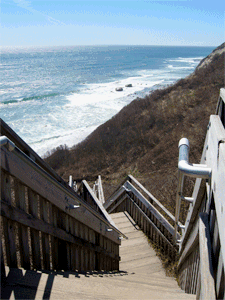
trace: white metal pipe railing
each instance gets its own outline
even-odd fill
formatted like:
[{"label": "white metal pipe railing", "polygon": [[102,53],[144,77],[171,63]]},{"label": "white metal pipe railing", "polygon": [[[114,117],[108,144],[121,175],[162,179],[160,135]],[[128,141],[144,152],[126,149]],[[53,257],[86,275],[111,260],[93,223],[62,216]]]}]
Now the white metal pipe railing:
[{"label": "white metal pipe railing", "polygon": [[188,139],[186,138],[182,138],[179,143],[179,157],[178,168],[181,173],[187,176],[197,178],[202,178],[209,179],[211,176],[211,168],[207,168],[207,165],[201,164],[190,164],[189,161],[189,148],[190,148]]},{"label": "white metal pipe railing", "polygon": [[[177,231],[179,226],[178,224],[179,220],[180,208],[181,200],[185,200],[189,202],[193,202],[195,200],[192,198],[188,197],[184,197],[183,194],[184,176],[194,177],[195,178],[199,178],[210,179],[211,177],[211,168],[208,168],[207,165],[199,164],[190,164],[189,161],[189,148],[190,148],[188,139],[186,138],[182,138],[179,143],[179,151],[178,172],[178,184],[176,198],[175,222],[175,226],[174,239],[177,240],[176,235],[177,237]],[[182,226],[182,229],[186,228]]]}]

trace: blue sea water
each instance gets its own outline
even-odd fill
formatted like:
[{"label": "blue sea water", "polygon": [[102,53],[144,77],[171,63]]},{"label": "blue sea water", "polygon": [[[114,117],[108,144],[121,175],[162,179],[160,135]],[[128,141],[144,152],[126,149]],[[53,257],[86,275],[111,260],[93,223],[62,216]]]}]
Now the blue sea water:
[{"label": "blue sea water", "polygon": [[[18,48],[1,48],[1,55],[0,72],[1,76],[0,89],[0,117],[20,135],[41,157],[48,151],[62,144],[70,147],[80,142],[98,126],[108,120],[126,105],[138,97],[143,97],[151,91],[171,84],[193,72],[195,68],[202,59],[212,52],[213,47],[179,47],[145,46],[70,46],[72,47]],[[116,91],[117,87],[122,87],[123,91]],[[125,86],[132,83],[132,87]]]}]

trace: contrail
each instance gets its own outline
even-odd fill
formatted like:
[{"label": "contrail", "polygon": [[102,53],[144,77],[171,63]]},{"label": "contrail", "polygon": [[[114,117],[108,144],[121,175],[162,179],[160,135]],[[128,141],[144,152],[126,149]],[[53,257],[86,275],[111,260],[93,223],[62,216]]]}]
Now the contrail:
[{"label": "contrail", "polygon": [[55,25],[66,25],[66,24],[45,14],[41,13],[43,12],[38,11],[35,9],[31,7],[31,2],[26,0],[13,0],[18,6],[23,8],[33,13],[37,13],[43,16],[51,23]]}]

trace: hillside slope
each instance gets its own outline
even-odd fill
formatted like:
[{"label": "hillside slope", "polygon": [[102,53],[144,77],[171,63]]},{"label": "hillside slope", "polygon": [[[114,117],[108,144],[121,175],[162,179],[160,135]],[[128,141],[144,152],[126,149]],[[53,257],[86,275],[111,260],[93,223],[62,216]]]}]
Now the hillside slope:
[{"label": "hillside slope", "polygon": [[199,163],[200,158],[210,114],[215,113],[220,88],[224,86],[224,63],[225,43],[216,49],[206,58],[202,60],[196,70],[191,75],[164,89],[154,91],[143,99],[137,99],[125,107],[111,119],[99,127],[81,143],[77,145],[70,151],[64,147],[60,147],[45,160],[67,181],[69,175],[73,175],[74,179],[79,181],[83,179],[94,180],[98,174],[102,175],[106,196],[110,194],[117,184],[130,172],[137,178],[162,202],[173,212],[177,180],[178,141],[183,137],[189,138],[191,148],[190,158],[191,162]]}]

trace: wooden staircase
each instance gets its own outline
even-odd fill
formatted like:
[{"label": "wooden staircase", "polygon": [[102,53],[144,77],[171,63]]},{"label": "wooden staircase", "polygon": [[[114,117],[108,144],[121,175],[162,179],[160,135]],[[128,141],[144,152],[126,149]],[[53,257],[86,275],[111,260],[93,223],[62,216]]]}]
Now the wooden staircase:
[{"label": "wooden staircase", "polygon": [[26,271],[23,269],[11,269],[7,268],[7,280],[2,299],[101,299],[195,299],[195,295],[185,294],[179,287],[175,279],[166,275],[161,262],[153,249],[150,245],[146,237],[127,212],[121,212],[110,215],[116,225],[129,239],[123,239],[120,249],[121,262],[120,263],[120,271],[104,272],[86,272],[84,273],[70,272]]},{"label": "wooden staircase", "polygon": [[[179,155],[183,160],[182,168],[177,165],[182,176],[177,191],[176,212],[174,216],[143,186],[130,174],[105,202],[100,176],[92,189],[85,180],[75,189],[71,177],[69,184],[61,178],[19,137],[0,118],[0,123],[1,207],[0,231],[1,235],[0,245],[1,263],[1,299],[211,299],[225,299],[225,230],[225,197],[225,89],[221,89],[216,115],[211,115],[200,165],[190,164],[187,156]],[[161,262],[151,245],[149,239],[173,263],[179,254],[178,267],[177,265],[180,288],[175,279],[166,275]],[[192,197],[185,197],[182,192],[184,176],[197,176]],[[190,204],[185,224],[179,223],[179,208],[181,200],[189,201]],[[202,167],[210,169],[210,174],[207,178],[198,177]]]}]

